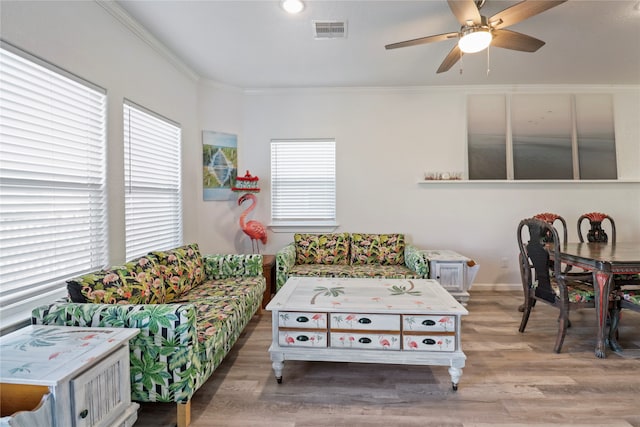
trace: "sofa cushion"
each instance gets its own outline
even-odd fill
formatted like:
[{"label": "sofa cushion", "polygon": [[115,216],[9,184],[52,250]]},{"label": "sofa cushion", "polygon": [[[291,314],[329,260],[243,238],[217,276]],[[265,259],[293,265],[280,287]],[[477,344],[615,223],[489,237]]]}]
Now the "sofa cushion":
[{"label": "sofa cushion", "polygon": [[349,233],[306,234],[298,233],[294,235],[294,241],[296,252],[296,264],[313,264],[336,265],[345,265],[349,263],[349,256],[350,240]]},{"label": "sofa cushion", "polygon": [[418,273],[403,265],[374,265],[370,264],[356,265],[308,265],[296,265],[289,271],[289,276],[320,277],[349,278],[370,278],[370,277],[394,279],[402,278],[411,279],[418,279],[423,278]]},{"label": "sofa cushion", "polygon": [[157,257],[160,267],[160,271],[165,283],[165,302],[170,302],[202,283],[205,277],[205,270],[199,249],[196,243],[164,251],[155,251],[150,254]]},{"label": "sofa cushion", "polygon": [[[220,329],[224,329],[228,326],[237,327],[236,322],[244,316],[252,317],[253,308],[260,304],[264,295],[265,281],[262,276],[254,277],[239,277],[205,281],[203,284],[182,295],[176,302],[185,303],[195,303],[197,311],[197,323],[198,341],[203,342],[217,335]],[[224,322],[232,322],[226,326]],[[244,323],[249,319],[242,319]]]},{"label": "sofa cushion", "polygon": [[162,277],[159,273],[159,267],[155,256],[143,256],[119,266],[114,266],[109,269],[93,272],[67,281],[67,288],[71,302],[84,302],[114,304],[155,304],[164,302],[164,283]]},{"label": "sofa cushion", "polygon": [[640,289],[628,288],[622,288],[620,292],[622,298],[627,301],[634,304],[639,305],[640,305]]},{"label": "sofa cushion", "polygon": [[216,254],[214,255],[203,255],[203,260],[205,269],[206,277],[212,279],[221,279],[229,277],[241,277],[262,276],[263,272],[263,257],[259,254]]},{"label": "sofa cushion", "polygon": [[351,233],[351,264],[356,265],[370,264],[389,265],[400,265],[404,264],[404,256],[405,242],[403,234],[369,234]]}]

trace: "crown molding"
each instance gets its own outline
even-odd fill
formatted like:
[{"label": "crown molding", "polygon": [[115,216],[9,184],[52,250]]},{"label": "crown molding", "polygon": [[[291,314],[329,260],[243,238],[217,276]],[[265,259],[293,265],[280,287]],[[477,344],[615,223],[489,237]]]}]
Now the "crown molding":
[{"label": "crown molding", "polygon": [[179,58],[145,28],[132,17],[119,5],[115,1],[97,0],[93,0],[103,8],[125,27],[160,54],[179,70],[196,83],[201,80],[201,76]]}]

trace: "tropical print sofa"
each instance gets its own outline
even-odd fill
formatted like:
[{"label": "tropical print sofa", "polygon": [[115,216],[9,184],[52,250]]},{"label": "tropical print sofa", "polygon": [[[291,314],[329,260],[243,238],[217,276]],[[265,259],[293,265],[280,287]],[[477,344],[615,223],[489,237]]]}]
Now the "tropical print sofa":
[{"label": "tropical print sofa", "polygon": [[122,265],[84,275],[68,281],[68,298],[36,309],[32,311],[32,323],[39,324],[97,327],[124,327],[139,328],[140,332],[130,343],[130,363],[132,399],[143,402],[177,402],[179,427],[186,426],[190,421],[190,398],[212,374],[232,347],[249,321],[260,307],[266,284],[262,272],[262,255],[201,255],[197,243],[165,251],[155,251]]},{"label": "tropical print sofa", "polygon": [[276,255],[276,286],[278,291],[290,276],[347,277],[355,277],[410,278],[414,279],[429,278],[429,264],[425,256],[414,246],[406,243],[404,234],[327,233],[323,234],[307,234],[299,233],[294,235],[294,241],[278,251]]}]

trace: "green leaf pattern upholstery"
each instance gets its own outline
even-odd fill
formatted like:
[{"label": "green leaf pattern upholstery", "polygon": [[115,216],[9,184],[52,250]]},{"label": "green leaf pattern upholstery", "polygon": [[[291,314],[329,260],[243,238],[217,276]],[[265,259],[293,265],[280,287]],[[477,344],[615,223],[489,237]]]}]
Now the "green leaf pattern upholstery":
[{"label": "green leaf pattern upholstery", "polygon": [[[571,286],[567,286],[568,298],[570,302],[589,302],[593,301],[595,297],[594,288],[592,284],[584,282],[573,282]],[[553,277],[551,280],[551,287],[556,296],[556,300],[560,300],[560,290],[556,280]]]},{"label": "green leaf pattern upholstery", "polygon": [[[154,252],[149,258],[157,257],[156,271],[166,273],[156,277],[168,285],[170,304],[139,304],[114,297],[112,304],[96,303],[76,303],[65,300],[36,308],[32,313],[32,323],[96,327],[125,327],[140,328],[140,333],[130,341],[131,386],[133,400],[145,402],[187,402],[199,387],[208,379],[230,350],[247,324],[260,306],[266,285],[262,272],[262,255],[201,255],[196,244],[165,251]],[[92,282],[99,287],[101,274],[80,281],[87,287]],[[124,265],[135,270],[140,263],[130,263]]]},{"label": "green leaf pattern upholstery", "polygon": [[378,265],[399,265],[404,264],[404,235],[400,234],[365,234],[355,233],[351,235],[351,265],[371,264]]},{"label": "green leaf pattern upholstery", "polygon": [[622,288],[620,292],[620,297],[626,301],[627,301],[640,306],[640,291],[635,289],[628,289]]},{"label": "green leaf pattern upholstery", "polygon": [[349,259],[350,239],[348,233],[310,234],[302,234],[298,233],[294,235],[294,240],[296,252],[296,264],[318,264],[345,265],[349,264]]},{"label": "green leaf pattern upholstery", "polygon": [[163,303],[165,299],[164,279],[160,277],[160,267],[155,256],[144,256],[131,261],[121,266],[114,266],[109,269],[94,272],[68,280],[68,290],[74,301],[81,302],[101,303],[112,304],[116,303],[125,304],[146,304]]},{"label": "green leaf pattern upholstery", "polygon": [[[429,264],[423,253],[412,245],[405,243],[405,236],[401,234],[363,234],[329,233],[316,235],[302,234],[294,235],[294,241],[281,249],[276,254],[276,285],[277,291],[284,285],[289,276],[338,277],[352,277],[409,278],[416,279],[429,277]],[[324,244],[331,248],[340,247],[341,251],[336,251],[332,254],[333,258],[327,259],[316,253],[327,254],[330,250],[324,251],[317,246]],[[319,259],[320,263],[312,263],[312,259]],[[348,248],[346,259],[343,247]],[[357,255],[354,260],[354,250]],[[345,258],[349,263],[343,263]]]}]

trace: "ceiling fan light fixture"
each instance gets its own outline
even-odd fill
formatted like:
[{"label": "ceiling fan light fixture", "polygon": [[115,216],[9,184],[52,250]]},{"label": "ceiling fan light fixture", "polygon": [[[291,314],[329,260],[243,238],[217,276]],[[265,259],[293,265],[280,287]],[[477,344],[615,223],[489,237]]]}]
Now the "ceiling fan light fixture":
[{"label": "ceiling fan light fixture", "polygon": [[465,53],[474,53],[479,52],[487,48],[490,44],[492,40],[492,33],[486,28],[471,28],[464,31],[463,34],[458,43],[460,50]]},{"label": "ceiling fan light fixture", "polygon": [[296,14],[300,12],[304,9],[305,6],[302,0],[282,0],[281,3],[282,8],[287,12],[291,14]]}]

